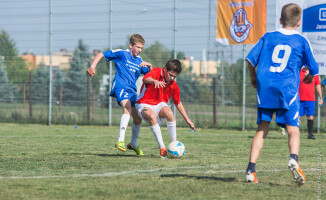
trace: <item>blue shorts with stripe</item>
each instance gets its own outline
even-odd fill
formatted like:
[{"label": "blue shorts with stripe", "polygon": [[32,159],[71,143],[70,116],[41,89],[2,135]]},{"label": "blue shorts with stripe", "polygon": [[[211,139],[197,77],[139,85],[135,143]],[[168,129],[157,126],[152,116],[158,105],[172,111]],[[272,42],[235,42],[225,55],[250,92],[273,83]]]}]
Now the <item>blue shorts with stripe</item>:
[{"label": "blue shorts with stripe", "polygon": [[315,101],[300,101],[300,113],[299,111],[300,117],[305,115],[308,116],[314,116],[315,112]]},{"label": "blue shorts with stripe", "polygon": [[262,108],[258,108],[257,113],[257,124],[260,124],[262,120],[263,121],[271,122],[272,118],[274,113],[276,113],[276,117],[275,122],[281,127],[285,128],[286,123],[288,125],[299,127],[299,113],[298,109],[287,110],[285,109],[278,109]]},{"label": "blue shorts with stripe", "polygon": [[118,104],[121,106],[120,102],[125,99],[129,99],[131,103],[132,106],[135,107],[135,105],[137,97],[137,93],[135,92],[131,92],[127,91],[124,89],[116,89],[111,91],[110,96],[112,96],[116,98]]}]

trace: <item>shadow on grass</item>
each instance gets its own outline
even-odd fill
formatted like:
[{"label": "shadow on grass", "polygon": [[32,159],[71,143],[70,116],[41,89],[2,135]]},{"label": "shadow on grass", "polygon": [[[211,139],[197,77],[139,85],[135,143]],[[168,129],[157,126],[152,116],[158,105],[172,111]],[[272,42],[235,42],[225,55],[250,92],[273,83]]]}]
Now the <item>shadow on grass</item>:
[{"label": "shadow on grass", "polygon": [[232,182],[236,180],[235,178],[222,178],[218,177],[204,176],[195,176],[183,174],[163,174],[159,176],[161,177],[165,177],[163,178],[167,177],[170,178],[168,177],[174,178],[181,177],[192,178],[200,180],[210,180],[219,181],[228,182]]},{"label": "shadow on grass", "polygon": [[92,156],[108,157],[138,157],[136,158],[140,157],[138,158],[147,157],[156,157],[153,155],[137,156],[137,155],[121,154],[102,154],[86,153],[63,153],[61,154],[68,155],[77,155]]},{"label": "shadow on grass", "polygon": [[[288,137],[286,136],[282,137],[278,137],[268,136],[267,135],[266,140],[271,139],[285,139],[283,138],[288,139]],[[248,138],[253,139],[254,136],[248,136]]]}]

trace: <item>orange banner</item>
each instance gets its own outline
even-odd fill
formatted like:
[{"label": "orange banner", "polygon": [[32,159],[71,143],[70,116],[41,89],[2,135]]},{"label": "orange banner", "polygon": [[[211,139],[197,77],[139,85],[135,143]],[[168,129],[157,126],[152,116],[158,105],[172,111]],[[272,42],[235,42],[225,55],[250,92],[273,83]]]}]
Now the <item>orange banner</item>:
[{"label": "orange banner", "polygon": [[217,0],[217,30],[216,41],[220,44],[224,45],[243,44],[252,44],[257,43],[259,39],[263,36],[266,31],[266,0]]}]

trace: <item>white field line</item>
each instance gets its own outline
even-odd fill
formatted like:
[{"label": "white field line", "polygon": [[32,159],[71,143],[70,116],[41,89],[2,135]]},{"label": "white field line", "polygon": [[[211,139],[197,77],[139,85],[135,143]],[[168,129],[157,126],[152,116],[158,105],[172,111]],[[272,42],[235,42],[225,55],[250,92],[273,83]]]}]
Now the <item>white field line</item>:
[{"label": "white field line", "polygon": [[[25,176],[27,177],[22,176],[0,177],[0,180],[26,179],[42,179],[63,178],[72,178],[93,177],[109,177],[113,176],[130,175],[141,175],[146,174],[153,175],[160,174],[158,175],[165,174],[172,174],[176,173],[183,174],[186,172],[181,172],[177,170],[188,169],[200,169],[209,168],[222,167],[220,166],[213,165],[211,166],[194,166],[188,167],[166,168],[160,168],[141,170],[133,170],[117,172],[112,172],[96,174],[79,174],[67,175],[45,176]],[[203,173],[209,174],[216,173],[220,173],[224,174],[229,173],[245,173],[245,170],[207,170]],[[273,170],[259,170],[259,172],[276,172],[289,171],[287,170],[281,170],[275,169]],[[311,168],[309,169],[304,169],[304,171],[316,171],[321,170],[316,168]]]}]

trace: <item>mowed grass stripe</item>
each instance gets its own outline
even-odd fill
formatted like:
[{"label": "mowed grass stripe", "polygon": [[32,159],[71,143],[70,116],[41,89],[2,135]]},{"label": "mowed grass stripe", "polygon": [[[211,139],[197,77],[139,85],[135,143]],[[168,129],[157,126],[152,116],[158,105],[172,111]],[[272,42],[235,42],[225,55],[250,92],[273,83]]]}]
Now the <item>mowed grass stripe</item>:
[{"label": "mowed grass stripe", "polygon": [[[68,178],[89,177],[101,177],[118,176],[123,175],[130,176],[149,175],[153,175],[174,174],[176,173],[181,174],[186,174],[186,172],[180,172],[183,169],[196,169],[209,168],[206,166],[196,166],[192,167],[188,167],[170,168],[162,168],[143,170],[124,171],[118,172],[111,172],[99,174],[77,174],[62,176],[38,176],[16,177],[0,177],[0,180],[11,179],[41,179],[62,178]],[[202,172],[206,174],[221,173],[225,173],[229,174],[240,173],[244,174],[244,170],[240,170],[209,170]],[[262,173],[266,173],[283,172],[288,171],[290,174],[290,170],[281,170],[275,169],[273,170],[261,170],[258,172]],[[305,172],[313,172],[317,171],[326,172],[326,170],[314,169],[304,169]],[[197,170],[196,173],[200,173]],[[161,172],[162,173],[157,173],[157,172]]]}]

